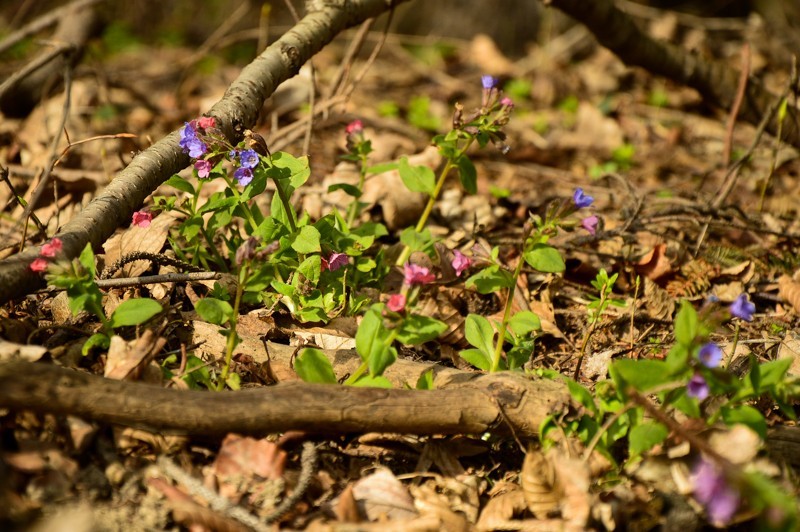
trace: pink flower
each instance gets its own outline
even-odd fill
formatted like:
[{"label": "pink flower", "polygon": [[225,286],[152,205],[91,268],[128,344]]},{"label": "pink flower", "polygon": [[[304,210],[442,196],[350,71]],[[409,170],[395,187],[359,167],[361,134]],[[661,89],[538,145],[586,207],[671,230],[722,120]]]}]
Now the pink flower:
[{"label": "pink flower", "polygon": [[404,266],[404,282],[406,285],[425,284],[435,281],[435,276],[428,268],[411,263],[406,263]]},{"label": "pink flower", "polygon": [[711,462],[703,458],[694,467],[692,477],[694,488],[694,498],[704,506],[712,523],[717,526],[723,526],[729,522],[736,513],[740,503],[740,495],[735,486],[731,486],[722,472]]},{"label": "pink flower", "polygon": [[345,130],[347,135],[357,135],[363,133],[363,122],[357,119],[353,121],[347,125]]},{"label": "pink flower", "polygon": [[406,296],[400,293],[396,294],[393,294],[389,299],[387,303],[387,308],[394,312],[400,312],[404,310],[406,303]]},{"label": "pink flower", "polygon": [[196,122],[198,127],[202,129],[206,129],[215,127],[215,117],[207,117],[203,116],[203,117],[198,118]]},{"label": "pink flower", "polygon": [[29,267],[32,271],[37,272],[43,272],[47,270],[48,264],[47,260],[43,258],[39,257],[32,262]]},{"label": "pink flower", "polygon": [[596,233],[596,230],[599,220],[598,216],[592,215],[585,218],[581,221],[581,226],[589,232],[593,237]]},{"label": "pink flower", "polygon": [[40,256],[51,258],[55,257],[61,250],[63,246],[62,241],[58,238],[54,238],[49,242],[41,247]]},{"label": "pink flower", "polygon": [[513,101],[508,97],[504,97],[500,100],[500,104],[504,107],[506,107],[510,109],[513,109],[514,105]]},{"label": "pink flower", "polygon": [[143,210],[139,210],[134,213],[132,219],[132,224],[137,227],[146,228],[151,224],[153,217],[152,213]]},{"label": "pink flower", "polygon": [[458,250],[454,250],[454,257],[451,263],[452,266],[455,270],[457,276],[460,276],[464,271],[470,267],[472,261],[466,256]]},{"label": "pink flower", "polygon": [[333,252],[327,259],[323,257],[322,260],[322,271],[328,270],[335,271],[348,264],[349,262],[349,256],[343,253]]},{"label": "pink flower", "polygon": [[206,160],[197,160],[194,165],[196,171],[199,178],[208,178],[210,174],[212,167],[211,162]]}]

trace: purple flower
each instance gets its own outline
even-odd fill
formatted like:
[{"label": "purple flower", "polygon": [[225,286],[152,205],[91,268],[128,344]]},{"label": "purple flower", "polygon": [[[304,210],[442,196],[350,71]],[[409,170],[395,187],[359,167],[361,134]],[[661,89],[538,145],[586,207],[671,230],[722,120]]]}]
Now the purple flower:
[{"label": "purple flower", "polygon": [[581,226],[586,230],[593,236],[596,234],[596,230],[599,219],[596,215],[592,215],[585,218],[581,221]]},{"label": "purple flower", "polygon": [[737,298],[729,307],[729,310],[732,316],[739,318],[746,321],[752,321],[753,315],[756,309],[755,305],[748,300],[748,296],[745,294],[740,294]]},{"label": "purple flower", "polygon": [[492,90],[490,89],[496,88],[499,82],[498,78],[488,75],[482,75],[481,80],[483,89],[488,90]]},{"label": "purple flower", "polygon": [[456,276],[460,276],[464,271],[470,267],[472,261],[466,256],[458,250],[454,250],[454,257],[451,264],[455,271]]},{"label": "purple flower", "polygon": [[694,467],[692,476],[694,487],[694,498],[704,506],[712,523],[716,525],[724,525],[729,522],[736,512],[740,498],[738,490],[728,485],[724,476],[714,464],[702,458]]},{"label": "purple flower", "polygon": [[322,271],[328,270],[335,271],[348,264],[349,262],[349,257],[344,253],[333,252],[327,259],[323,257],[322,260]]},{"label": "purple flower", "polygon": [[251,182],[253,178],[253,174],[251,169],[247,168],[237,168],[234,173],[234,178],[237,179],[240,185],[245,186]]},{"label": "purple flower", "polygon": [[576,188],[576,189],[573,195],[573,200],[575,205],[578,209],[583,208],[589,207],[593,203],[594,199],[593,197],[585,194],[582,188]]},{"label": "purple flower", "polygon": [[182,150],[187,153],[193,158],[197,158],[206,153],[207,149],[206,145],[197,137],[197,133],[193,123],[187,122],[180,132],[180,139],[179,144]]},{"label": "purple flower", "polygon": [[404,281],[406,285],[423,284],[427,284],[432,282],[435,280],[435,276],[428,268],[411,263],[406,263],[404,266]]},{"label": "purple flower", "polygon": [[706,380],[699,374],[694,374],[689,381],[687,385],[687,395],[690,397],[695,398],[701,401],[708,397],[710,391]]},{"label": "purple flower", "polygon": [[703,365],[709,368],[714,368],[719,366],[723,357],[723,352],[714,342],[708,342],[701,347],[698,354],[698,358]]},{"label": "purple flower", "polygon": [[239,158],[242,168],[246,168],[251,169],[255,168],[258,164],[260,159],[258,153],[254,150],[250,149],[246,149],[239,153]]},{"label": "purple flower", "polygon": [[207,160],[197,160],[194,165],[194,167],[196,170],[199,178],[208,178],[210,174],[212,167],[211,162]]}]

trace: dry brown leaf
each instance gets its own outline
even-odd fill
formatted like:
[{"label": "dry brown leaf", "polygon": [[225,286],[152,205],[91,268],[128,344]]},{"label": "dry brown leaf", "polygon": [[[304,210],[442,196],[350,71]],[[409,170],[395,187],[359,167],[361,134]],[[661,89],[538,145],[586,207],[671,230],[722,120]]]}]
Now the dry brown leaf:
[{"label": "dry brown leaf", "polygon": [[0,361],[7,361],[15,359],[24,360],[30,362],[36,362],[49,351],[45,347],[34,345],[25,345],[11,342],[0,339]]},{"label": "dry brown leaf", "polygon": [[381,467],[371,474],[358,480],[353,487],[352,493],[364,515],[372,522],[379,519],[398,520],[407,520],[417,516],[417,512],[414,506],[414,502],[407,489],[388,468]]},{"label": "dry brown leaf", "polygon": [[476,35],[470,43],[467,58],[468,60],[478,66],[480,71],[486,74],[494,76],[503,76],[512,73],[514,68],[513,64],[500,50],[492,38],[488,35],[480,33]]},{"label": "dry brown leaf", "polygon": [[[105,252],[105,263],[109,266],[125,255],[134,252],[147,252],[156,254],[161,252],[166,241],[170,228],[175,225],[178,216],[171,212],[164,212],[155,217],[147,228],[132,226],[108,239],[103,245]],[[142,275],[151,265],[149,261],[143,260],[127,264],[122,270],[121,276],[128,277]]]},{"label": "dry brown leaf", "polygon": [[795,312],[800,313],[800,283],[793,281],[791,276],[783,275],[778,280],[779,292],[779,296],[782,300],[791,304],[795,311]]},{"label": "dry brown leaf", "polygon": [[539,519],[544,519],[557,510],[562,499],[563,492],[557,481],[554,465],[541,451],[530,449],[526,455],[520,475],[520,482],[528,509]]},{"label": "dry brown leaf", "polygon": [[112,335],[104,374],[106,378],[121,380],[127,379],[136,380],[150,361],[166,344],[166,338],[156,336],[152,330],[146,330],[141,337],[130,342],[126,341],[118,335]]},{"label": "dry brown leaf", "polygon": [[580,459],[570,457],[561,452],[551,451],[548,456],[552,461],[555,470],[557,481],[563,493],[563,499],[561,503],[561,514],[566,521],[567,529],[578,530],[585,530],[591,513],[592,501],[590,490],[591,479],[588,465]]},{"label": "dry brown leaf", "polygon": [[353,484],[349,482],[337,499],[333,508],[334,513],[339,521],[347,523],[357,523],[362,521],[356,501],[353,495]]},{"label": "dry brown leaf", "polygon": [[508,490],[491,498],[484,507],[477,522],[477,528],[480,530],[494,530],[504,525],[514,517],[524,511],[527,507],[525,496],[521,488],[509,483]]},{"label": "dry brown leaf", "polygon": [[219,494],[233,501],[239,501],[243,495],[263,480],[277,480],[282,478],[287,458],[287,454],[276,443],[261,439],[257,439],[229,434],[224,440],[209,474],[214,475],[219,485]]},{"label": "dry brown leaf", "polygon": [[638,261],[634,266],[635,271],[640,275],[653,281],[657,281],[660,277],[673,272],[671,262],[666,255],[667,245],[662,243],[655,246]]},{"label": "dry brown leaf", "polygon": [[781,343],[778,352],[778,359],[789,358],[793,361],[792,362],[788,371],[787,374],[794,377],[800,376],[800,337],[792,331],[789,331]]},{"label": "dry brown leaf", "polygon": [[670,320],[674,313],[676,305],[676,300],[666,291],[648,277],[643,277],[644,281],[644,294],[643,301],[648,315],[653,318],[664,320]]}]

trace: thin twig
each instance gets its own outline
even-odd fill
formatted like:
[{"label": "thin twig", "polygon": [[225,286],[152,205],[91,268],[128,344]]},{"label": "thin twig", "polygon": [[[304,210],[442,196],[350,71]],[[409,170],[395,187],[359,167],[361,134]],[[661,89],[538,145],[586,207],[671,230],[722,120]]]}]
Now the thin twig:
[{"label": "thin twig", "polygon": [[743,100],[750,71],[750,49],[749,45],[746,41],[742,47],[742,70],[740,74],[736,95],[726,124],[726,134],[723,152],[722,165],[726,166],[729,164],[731,156],[733,140],[733,136],[737,117]]},{"label": "thin twig", "polygon": [[56,9],[49,10],[48,12],[40,17],[35,19],[16,31],[9,35],[0,42],[0,54],[4,52],[22,40],[58,22],[73,10],[81,9],[101,2],[105,0],[76,0],[76,1]]},{"label": "thin twig", "polygon": [[58,57],[62,55],[68,55],[75,51],[75,46],[70,43],[57,43],[50,51],[43,54],[33,60],[24,67],[7,78],[0,86],[0,97],[22,80],[32,73]]}]

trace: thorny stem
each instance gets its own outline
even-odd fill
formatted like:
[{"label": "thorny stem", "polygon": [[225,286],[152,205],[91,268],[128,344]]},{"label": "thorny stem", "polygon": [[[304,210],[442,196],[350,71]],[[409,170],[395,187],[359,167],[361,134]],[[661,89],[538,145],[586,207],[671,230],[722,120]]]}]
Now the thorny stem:
[{"label": "thorny stem", "polygon": [[223,391],[229,374],[232,357],[233,352],[236,346],[238,313],[243,293],[244,286],[247,280],[249,273],[249,261],[245,261],[239,274],[232,314],[228,321],[230,327],[226,344],[225,363],[218,382],[217,383],[217,391]]},{"label": "thorny stem", "polygon": [[[475,140],[474,136],[470,135],[469,139],[463,148],[457,153],[455,157],[448,159],[437,180],[434,190],[429,196],[428,201],[415,229],[417,233],[422,232],[426,225],[429,217],[441,191],[449,173],[456,165],[454,161],[458,160],[465,153]],[[407,261],[411,254],[411,250],[409,246],[404,246],[403,250],[397,260],[395,265],[401,266]]]},{"label": "thorny stem", "polygon": [[492,360],[490,371],[492,373],[497,371],[499,366],[507,328],[511,315],[511,311],[516,287],[518,279],[521,273],[521,269],[524,262],[524,257],[520,256],[513,275],[513,282],[509,288],[503,318],[498,333],[498,338]]}]

